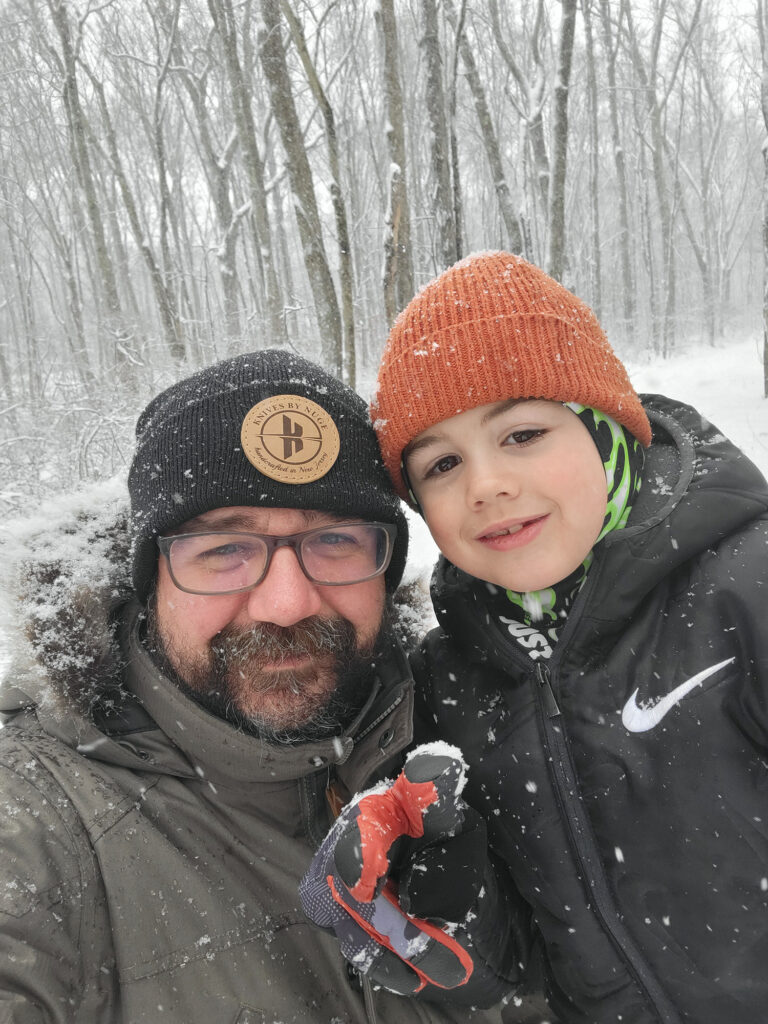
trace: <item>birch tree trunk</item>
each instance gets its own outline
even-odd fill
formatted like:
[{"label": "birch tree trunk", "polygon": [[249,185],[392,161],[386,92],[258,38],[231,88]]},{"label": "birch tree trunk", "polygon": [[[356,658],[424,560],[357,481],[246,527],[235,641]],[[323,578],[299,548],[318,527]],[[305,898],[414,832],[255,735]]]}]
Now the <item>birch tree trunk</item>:
[{"label": "birch tree trunk", "polygon": [[279,0],[260,0],[262,20],[258,33],[260,60],[267,82],[271,106],[287,158],[287,170],[295,204],[295,213],[306,267],[313,296],[320,335],[321,355],[325,367],[340,376],[342,368],[342,335],[340,314],[337,297],[326,253],[312,175],[295,104],[281,33],[281,20]]}]

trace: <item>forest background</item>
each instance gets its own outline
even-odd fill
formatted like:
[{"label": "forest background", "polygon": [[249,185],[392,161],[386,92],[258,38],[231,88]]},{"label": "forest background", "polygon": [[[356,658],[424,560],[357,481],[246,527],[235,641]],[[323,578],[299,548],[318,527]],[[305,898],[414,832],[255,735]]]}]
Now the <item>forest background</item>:
[{"label": "forest background", "polygon": [[591,304],[622,358],[646,366],[725,346],[742,359],[744,337],[763,338],[766,252],[766,130],[768,114],[765,0],[328,0],[2,0],[0,18],[0,515],[14,516],[38,498],[122,471],[131,455],[133,422],[145,402],[162,387],[217,358],[275,345],[294,349],[338,373],[367,398],[389,324],[419,286],[469,251],[504,247],[541,265]]}]

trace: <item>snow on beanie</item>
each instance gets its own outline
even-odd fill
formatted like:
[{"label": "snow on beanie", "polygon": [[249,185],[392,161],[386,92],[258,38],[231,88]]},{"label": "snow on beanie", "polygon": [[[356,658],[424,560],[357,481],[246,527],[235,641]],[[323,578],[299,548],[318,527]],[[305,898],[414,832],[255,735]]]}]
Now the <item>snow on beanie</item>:
[{"label": "snow on beanie", "polygon": [[386,466],[401,497],[409,495],[401,472],[401,455],[408,443],[431,425],[478,406],[511,398],[529,398],[578,403],[601,410],[617,421],[646,447],[652,441],[650,424],[625,369],[613,351],[590,307],[541,270],[520,257],[504,252],[486,252],[468,256],[427,284],[398,316],[385,345],[371,408],[371,416]]},{"label": "snow on beanie", "polygon": [[289,352],[273,349],[247,354],[217,363],[171,386],[149,403],[136,424],[136,448],[128,478],[135,538],[133,564],[134,587],[142,602],[148,598],[157,571],[157,537],[206,512],[219,507],[244,506],[316,510],[347,517],[395,524],[399,528],[393,557],[386,574],[387,589],[394,590],[401,579],[407,553],[408,531],[402,508],[384,469],[363,398],[315,364]]}]

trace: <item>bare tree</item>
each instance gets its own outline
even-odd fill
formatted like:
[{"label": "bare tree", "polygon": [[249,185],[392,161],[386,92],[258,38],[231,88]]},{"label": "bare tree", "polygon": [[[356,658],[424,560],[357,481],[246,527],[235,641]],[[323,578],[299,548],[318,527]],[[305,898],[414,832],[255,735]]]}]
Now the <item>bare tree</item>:
[{"label": "bare tree", "polygon": [[[103,84],[88,67],[83,69],[88,76],[101,109],[103,134],[112,171],[118,185],[136,246],[145,262],[154,293],[165,339],[169,351],[174,359],[183,359],[185,352],[178,315],[173,296],[166,284],[162,270],[149,239],[149,235],[139,216],[138,204],[124,168],[116,133],[106,98]],[[167,194],[163,199],[162,208],[167,210],[168,200]]]},{"label": "bare tree", "polygon": [[240,35],[245,36],[251,25],[239,31],[231,0],[207,0],[210,14],[215,28],[221,40],[230,93],[234,123],[237,131],[248,184],[252,215],[258,240],[257,249],[260,272],[263,276],[266,304],[268,335],[270,343],[277,343],[285,338],[281,293],[279,288],[273,252],[272,232],[269,219],[263,160],[259,149],[251,104],[251,89],[240,56],[238,42]]},{"label": "bare tree", "polygon": [[[317,358],[316,337],[334,338],[328,362],[366,393],[387,327],[426,277],[467,248],[500,244],[557,271],[550,254],[558,251],[569,285],[591,299],[611,336],[662,356],[685,330],[726,344],[727,326],[768,307],[768,292],[754,288],[768,262],[768,160],[760,150],[768,125],[758,86],[765,72],[765,0],[750,17],[735,15],[725,0],[580,0],[584,29],[571,48],[568,17],[577,1],[434,0],[364,6],[352,0],[142,0],[133,4],[86,0],[4,0],[0,13],[0,322],[0,511],[14,505],[13,493],[69,485],[80,473],[111,472],[128,451],[137,402],[184,370],[253,345],[297,345]],[[313,270],[299,223],[326,247],[320,272]],[[438,228],[438,211],[455,232],[455,250]],[[324,308],[332,310],[333,330],[317,329]],[[41,460],[45,481],[30,479],[28,466]],[[277,47],[269,76],[263,61]]]},{"label": "bare tree", "polygon": [[517,86],[519,97],[517,108],[525,126],[533,157],[538,196],[544,210],[549,211],[550,164],[545,134],[544,119],[544,107],[547,95],[547,84],[550,77],[542,56],[542,47],[545,23],[545,0],[536,0],[534,23],[530,39],[530,62],[525,71],[507,44],[507,37],[499,17],[498,0],[488,0],[488,6],[491,17],[496,44]]},{"label": "bare tree", "polygon": [[600,0],[600,11],[608,88],[607,96],[609,107],[611,138],[611,147],[616,178],[619,222],[617,241],[621,271],[623,320],[622,333],[625,341],[634,347],[636,336],[636,311],[635,288],[630,250],[629,203],[625,153],[621,137],[618,107],[616,65],[621,21],[625,0],[621,0],[617,16],[619,21],[614,33],[612,26],[610,0]]},{"label": "bare tree", "polygon": [[592,0],[581,0],[581,8],[584,21],[589,105],[589,157],[590,177],[589,188],[592,225],[592,252],[590,264],[591,274],[591,305],[598,319],[602,320],[602,279],[600,225],[600,181],[598,92],[592,21]]},{"label": "bare tree", "polygon": [[311,170],[296,109],[281,32],[280,0],[260,0],[262,22],[258,34],[261,63],[267,80],[272,110],[286,155],[288,176],[293,194],[296,218],[319,327],[323,363],[332,371],[340,374],[342,367],[342,341],[340,311],[326,252]]},{"label": "bare tree", "polygon": [[[768,398],[768,140],[764,140],[762,150],[764,166],[763,187],[763,208],[762,231],[763,253],[763,369],[764,373],[763,388],[764,396]],[[760,95],[763,120],[766,131],[768,133],[768,9],[764,0],[757,0],[757,20],[761,57],[761,82]]]},{"label": "bare tree", "polygon": [[485,92],[470,43],[456,18],[451,0],[444,0],[457,36],[459,48],[466,73],[467,81],[471,92],[495,191],[506,233],[506,244],[512,252],[523,253],[525,249],[520,223],[513,206],[511,193],[503,165],[498,137],[488,105]]},{"label": "bare tree", "polygon": [[414,291],[412,265],[410,220],[407,185],[405,131],[397,26],[393,0],[381,0],[375,14],[380,33],[383,57],[382,63],[385,89],[387,126],[386,132],[390,161],[388,193],[389,204],[386,217],[386,231],[384,241],[384,266],[383,283],[387,324],[392,324],[399,310],[411,300]]},{"label": "bare tree", "polygon": [[451,149],[446,116],[446,102],[443,84],[443,64],[440,43],[436,0],[422,0],[422,11],[424,22],[424,30],[422,41],[426,64],[426,104],[431,133],[431,168],[434,185],[434,215],[437,224],[438,242],[438,266],[445,267],[452,265],[458,257],[457,238],[451,178]]},{"label": "bare tree", "polygon": [[60,50],[57,56],[62,73],[62,94],[71,143],[73,164],[83,196],[93,247],[95,260],[107,316],[105,327],[116,339],[116,356],[121,362],[125,355],[125,339],[121,305],[113,262],[107,240],[88,142],[87,116],[81,103],[77,72],[77,51],[82,22],[76,23],[73,30],[67,0],[46,0],[59,39]]},{"label": "bare tree", "polygon": [[662,90],[657,89],[661,46],[668,6],[667,0],[662,0],[655,13],[647,62],[643,58],[630,4],[626,9],[626,27],[630,56],[641,87],[648,125],[647,144],[650,150],[656,196],[658,205],[662,246],[662,281],[666,297],[661,335],[661,353],[667,356],[674,346],[675,335],[676,281],[677,270],[673,231],[673,214],[672,197],[676,187],[669,188],[665,158],[665,109],[683,57],[688,46],[701,9],[702,0],[696,0],[688,25],[683,28],[681,41],[674,56],[671,69],[661,84]]},{"label": "bare tree", "polygon": [[356,364],[352,257],[350,237],[342,184],[338,142],[334,113],[309,51],[301,23],[286,0],[281,0],[281,9],[290,29],[292,39],[300,58],[310,86],[323,118],[328,148],[331,177],[330,190],[334,211],[338,245],[343,340],[342,372],[346,382],[354,387],[356,379]]},{"label": "bare tree", "polygon": [[548,269],[551,276],[558,280],[562,279],[566,263],[565,228],[565,199],[568,135],[568,99],[573,50],[577,0],[561,0],[562,11],[554,101],[552,178],[550,188]]},{"label": "bare tree", "polygon": [[224,125],[225,131],[219,136],[209,108],[208,81],[215,58],[210,48],[210,40],[206,40],[206,45],[197,49],[199,64],[195,67],[189,65],[179,47],[174,56],[174,74],[189,99],[192,112],[192,129],[198,142],[198,149],[216,221],[218,237],[214,246],[223,294],[223,315],[225,332],[231,338],[236,338],[241,332],[241,292],[236,259],[236,250],[240,231],[253,205],[247,200],[235,206],[232,195],[233,162],[239,143],[239,133],[230,126]]}]

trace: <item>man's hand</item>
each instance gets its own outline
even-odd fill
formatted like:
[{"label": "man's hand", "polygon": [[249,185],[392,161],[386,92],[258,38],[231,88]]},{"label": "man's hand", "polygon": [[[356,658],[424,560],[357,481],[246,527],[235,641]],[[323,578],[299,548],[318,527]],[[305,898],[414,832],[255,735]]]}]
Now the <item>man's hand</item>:
[{"label": "man's hand", "polygon": [[466,918],[477,915],[477,904],[483,893],[483,874],[487,859],[484,822],[460,799],[467,771],[460,750],[445,743],[432,743],[413,750],[395,784],[384,784],[356,796],[343,810],[316,855],[299,888],[304,911],[313,923],[336,934],[344,957],[371,980],[401,994],[413,994],[430,985],[446,990],[465,985],[476,966],[467,947]]}]

